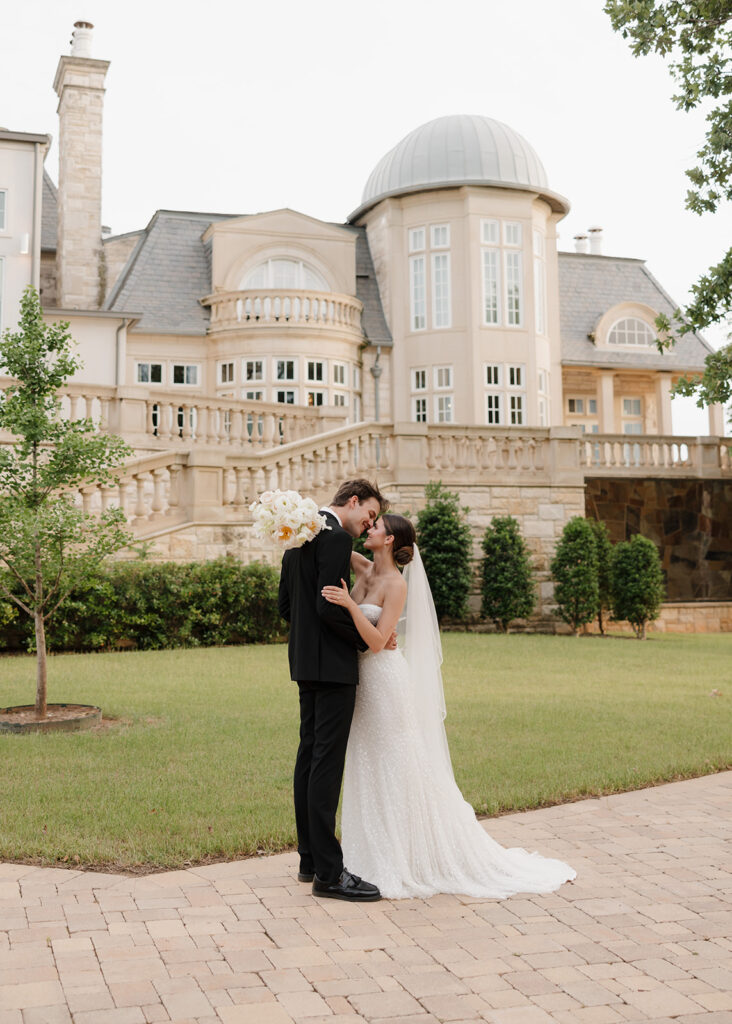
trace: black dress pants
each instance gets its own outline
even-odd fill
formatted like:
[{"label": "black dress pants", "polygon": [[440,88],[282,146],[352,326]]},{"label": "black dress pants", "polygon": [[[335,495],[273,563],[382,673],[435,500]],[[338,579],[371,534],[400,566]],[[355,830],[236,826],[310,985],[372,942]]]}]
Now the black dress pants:
[{"label": "black dress pants", "polygon": [[331,883],[337,881],[343,869],[343,857],[340,844],[335,834],[335,822],[342,781],[347,743],[356,698],[356,685],[298,681],[301,711],[300,742],[294,771],[294,801],[301,871],[314,871],[320,880]]}]

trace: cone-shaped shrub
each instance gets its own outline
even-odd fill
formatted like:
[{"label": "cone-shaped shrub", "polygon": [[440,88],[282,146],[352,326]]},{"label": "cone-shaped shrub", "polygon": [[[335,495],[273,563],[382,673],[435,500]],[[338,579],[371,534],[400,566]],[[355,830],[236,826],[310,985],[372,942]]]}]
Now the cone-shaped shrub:
[{"label": "cone-shaped shrub", "polygon": [[614,618],[630,622],[638,638],[645,639],[647,623],[658,617],[665,590],[660,560],[655,543],[637,533],[628,541],[617,544],[613,550],[611,566],[612,610]]},{"label": "cone-shaped shrub", "polygon": [[425,490],[428,505],[418,513],[416,530],[418,544],[432,593],[438,619],[448,616],[462,619],[467,613],[467,601],[472,578],[471,565],[472,541],[470,528],[464,518],[466,510],[460,507],[458,494],[448,491],[439,481],[428,483]]},{"label": "cone-shaped shrub", "polygon": [[565,526],[550,567],[555,583],[555,597],[559,614],[572,628],[575,636],[579,627],[591,621],[597,613],[599,600],[598,581],[598,559],[594,532],[589,522],[582,517],[572,517]]},{"label": "cone-shaped shrub", "polygon": [[502,632],[506,633],[511,621],[518,618],[527,618],[534,609],[536,594],[529,551],[520,533],[518,522],[511,515],[492,518],[491,524],[486,530],[482,543],[484,555],[482,566],[482,599],[481,614],[493,620]]}]

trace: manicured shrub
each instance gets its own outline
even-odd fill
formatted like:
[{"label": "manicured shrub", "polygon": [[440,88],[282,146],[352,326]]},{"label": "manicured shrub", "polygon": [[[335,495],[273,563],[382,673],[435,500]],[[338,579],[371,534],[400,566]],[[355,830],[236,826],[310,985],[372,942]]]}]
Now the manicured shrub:
[{"label": "manicured shrub", "polygon": [[463,618],[467,612],[467,601],[472,579],[471,566],[472,541],[470,529],[464,517],[468,510],[460,507],[459,495],[444,488],[440,482],[429,482],[425,489],[427,504],[417,515],[417,541],[431,588],[438,620],[448,616],[456,619]]},{"label": "manicured shrub", "polygon": [[605,631],[605,620],[604,613],[609,611],[611,607],[611,562],[613,547],[606,525],[598,520],[588,520],[593,531],[595,540],[598,563],[598,604],[597,617],[599,632],[604,635]]},{"label": "manicured shrub", "polygon": [[660,559],[655,543],[638,533],[629,540],[617,544],[613,551],[611,566],[612,611],[615,619],[630,622],[638,638],[645,639],[647,623],[658,617],[665,590]]},{"label": "manicured shrub", "polygon": [[481,614],[493,620],[504,633],[508,632],[509,623],[515,618],[527,618],[534,609],[536,594],[529,551],[521,535],[517,520],[510,516],[495,516],[486,530],[482,543],[484,555],[482,563],[482,599]]},{"label": "manicured shrub", "polygon": [[569,624],[576,636],[579,627],[591,621],[597,613],[599,600],[598,581],[598,560],[594,532],[589,522],[578,515],[569,520],[565,525],[550,567],[555,583],[555,598],[559,615]]},{"label": "manicured shrub", "polygon": [[[153,650],[178,647],[271,642],[280,638],[285,630],[277,609],[278,571],[271,566],[255,563],[246,566],[232,559],[220,559],[215,561],[185,564],[136,562],[114,563],[101,567],[76,587],[52,621],[48,633],[49,647],[57,651],[91,651],[122,647]],[[32,648],[32,631],[22,619],[0,626],[0,647],[7,651]]]}]

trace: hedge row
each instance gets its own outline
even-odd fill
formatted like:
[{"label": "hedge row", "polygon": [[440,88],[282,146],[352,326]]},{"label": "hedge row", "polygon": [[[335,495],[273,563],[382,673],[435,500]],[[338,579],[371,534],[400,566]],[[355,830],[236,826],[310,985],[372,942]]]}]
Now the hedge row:
[{"label": "hedge row", "polygon": [[[243,565],[231,558],[202,563],[117,563],[101,569],[73,591],[47,623],[49,649],[57,651],[93,651],[132,647],[149,650],[193,646],[271,642],[282,638],[286,628],[277,611],[278,570],[262,563]],[[19,612],[3,625],[0,615],[0,649],[7,651],[27,650],[33,646],[33,623],[28,616]]]}]

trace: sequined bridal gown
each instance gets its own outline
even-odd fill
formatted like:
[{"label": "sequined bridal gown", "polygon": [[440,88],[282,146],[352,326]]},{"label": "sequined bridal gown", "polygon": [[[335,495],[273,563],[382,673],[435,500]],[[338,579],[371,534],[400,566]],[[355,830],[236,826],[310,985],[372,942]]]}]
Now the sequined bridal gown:
[{"label": "sequined bridal gown", "polygon": [[[505,849],[488,835],[461,794],[449,767],[424,741],[413,710],[414,690],[410,683],[408,662],[400,650],[360,654],[357,699],[347,750],[342,809],[343,859],[350,869],[377,885],[385,898],[423,898],[440,892],[488,898],[504,898],[517,893],[548,894],[576,875],[566,863],[518,848]],[[361,610],[374,625],[382,612],[379,605],[361,604]]]}]

